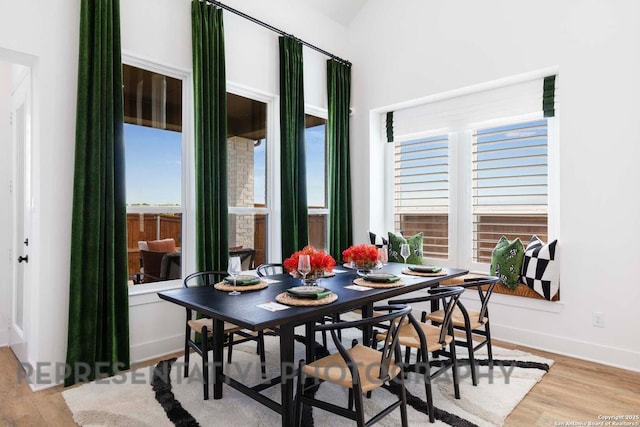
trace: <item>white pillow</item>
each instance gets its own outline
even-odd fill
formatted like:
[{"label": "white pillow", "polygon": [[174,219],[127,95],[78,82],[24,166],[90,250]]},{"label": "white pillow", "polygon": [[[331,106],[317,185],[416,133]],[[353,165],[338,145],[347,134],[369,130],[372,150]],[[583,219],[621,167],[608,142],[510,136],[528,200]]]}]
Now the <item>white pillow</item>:
[{"label": "white pillow", "polygon": [[551,300],[559,291],[559,268],[557,239],[545,245],[535,234],[526,247],[521,274],[521,278],[522,282],[542,296],[547,300]]},{"label": "white pillow", "polygon": [[147,241],[138,241],[138,247],[141,251],[142,250],[148,251],[148,248]]}]

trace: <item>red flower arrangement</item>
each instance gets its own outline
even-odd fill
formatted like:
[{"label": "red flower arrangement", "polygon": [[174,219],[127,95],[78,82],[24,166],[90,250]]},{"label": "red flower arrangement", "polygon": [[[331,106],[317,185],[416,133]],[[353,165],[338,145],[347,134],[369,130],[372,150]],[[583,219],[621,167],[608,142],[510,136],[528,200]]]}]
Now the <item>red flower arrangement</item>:
[{"label": "red flower arrangement", "polygon": [[335,266],[336,263],[333,257],[320,250],[316,250],[313,246],[310,245],[305,247],[300,251],[295,252],[283,262],[284,267],[288,272],[298,278],[297,268],[298,270],[298,260],[300,255],[309,255],[311,266],[311,271],[306,277],[323,277],[325,272],[331,272]]},{"label": "red flower arrangement", "polygon": [[360,244],[349,247],[342,252],[342,256],[344,261],[360,268],[374,268],[378,262],[378,253],[376,245],[364,244]]}]

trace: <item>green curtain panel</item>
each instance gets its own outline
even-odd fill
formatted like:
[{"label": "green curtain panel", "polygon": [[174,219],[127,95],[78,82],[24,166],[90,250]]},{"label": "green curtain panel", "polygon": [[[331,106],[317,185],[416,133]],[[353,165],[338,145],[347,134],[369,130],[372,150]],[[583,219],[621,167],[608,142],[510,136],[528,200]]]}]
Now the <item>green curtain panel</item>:
[{"label": "green curtain panel", "polygon": [[213,270],[226,270],[228,261],[228,210],[227,187],[227,119],[225,62],[223,16],[223,9],[195,0],[192,3],[192,36],[194,92],[196,207],[196,266],[198,271]]},{"label": "green curtain panel", "polygon": [[68,370],[65,382],[66,386],[83,381],[92,380],[101,375],[113,375],[119,370],[129,368],[128,269],[126,229],[125,162],[123,134],[123,104],[119,4],[118,0],[82,0],[81,4],[74,179],[71,244],[69,316],[67,355]]},{"label": "green curtain panel", "polygon": [[302,248],[308,244],[308,211],[306,189],[305,125],[303,82],[303,64],[302,43],[292,37],[279,37],[280,65],[280,118],[281,140],[281,213],[282,235],[282,259],[289,257],[292,253]]},{"label": "green curtain panel", "polygon": [[327,63],[328,117],[327,125],[328,165],[329,228],[329,250],[331,255],[339,261],[342,257],[342,251],[352,245],[352,215],[350,169],[349,138],[350,95],[351,77],[351,66],[331,59]]},{"label": "green curtain panel", "polygon": [[386,132],[387,142],[390,142],[389,143],[394,141],[393,122],[393,111],[389,112],[387,112],[386,117]]},{"label": "green curtain panel", "polygon": [[556,76],[552,75],[544,78],[543,89],[543,109],[544,117],[555,117],[555,82]]}]

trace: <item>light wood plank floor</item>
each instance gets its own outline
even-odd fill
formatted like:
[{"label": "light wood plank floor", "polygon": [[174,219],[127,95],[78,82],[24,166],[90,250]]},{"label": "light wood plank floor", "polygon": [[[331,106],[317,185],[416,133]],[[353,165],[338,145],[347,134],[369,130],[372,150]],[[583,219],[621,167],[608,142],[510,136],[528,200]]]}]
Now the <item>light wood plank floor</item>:
[{"label": "light wood plank floor", "polygon": [[[507,418],[505,426],[556,426],[568,422],[599,422],[598,416],[615,415],[640,415],[640,372],[633,372],[502,342],[495,341],[495,345],[525,351],[555,360],[554,364],[550,370]],[[25,382],[17,382],[18,362],[9,348],[3,346],[0,350],[0,426],[49,426],[56,427],[75,426],[72,416],[61,395],[63,388],[60,386],[33,393]],[[144,364],[157,363],[159,359]]]}]

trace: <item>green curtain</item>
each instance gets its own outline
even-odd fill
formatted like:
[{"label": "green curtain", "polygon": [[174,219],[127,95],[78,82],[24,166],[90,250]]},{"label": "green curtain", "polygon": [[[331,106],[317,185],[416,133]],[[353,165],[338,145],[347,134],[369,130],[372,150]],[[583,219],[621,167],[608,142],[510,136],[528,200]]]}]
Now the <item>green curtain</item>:
[{"label": "green curtain", "polygon": [[556,76],[552,75],[544,78],[543,87],[543,111],[544,117],[555,117],[555,82]]},{"label": "green curtain", "polygon": [[71,243],[69,315],[67,354],[68,371],[65,380],[66,386],[82,381],[92,380],[101,375],[113,375],[120,369],[129,369],[128,269],[126,226],[125,167],[123,132],[123,104],[119,4],[118,0],[82,0],[81,4],[74,179]]},{"label": "green curtain", "polygon": [[387,112],[386,117],[386,130],[387,142],[394,142],[393,123],[393,111],[389,112]]},{"label": "green curtain", "polygon": [[342,251],[352,245],[352,217],[350,167],[349,140],[350,93],[351,81],[351,66],[331,59],[327,63],[328,117],[327,128],[328,162],[329,232],[329,252],[337,260],[342,259]]},{"label": "green curtain", "polygon": [[301,249],[308,244],[308,211],[306,189],[305,122],[303,87],[303,64],[302,43],[291,37],[279,37],[280,59],[280,118],[281,140],[281,208],[282,240],[282,260],[288,257],[294,252]]},{"label": "green curtain", "polygon": [[196,0],[192,0],[192,41],[194,88],[195,155],[196,199],[196,266],[199,271],[212,270],[226,270],[228,261],[228,210],[227,187],[227,114],[223,14],[221,9]]}]

